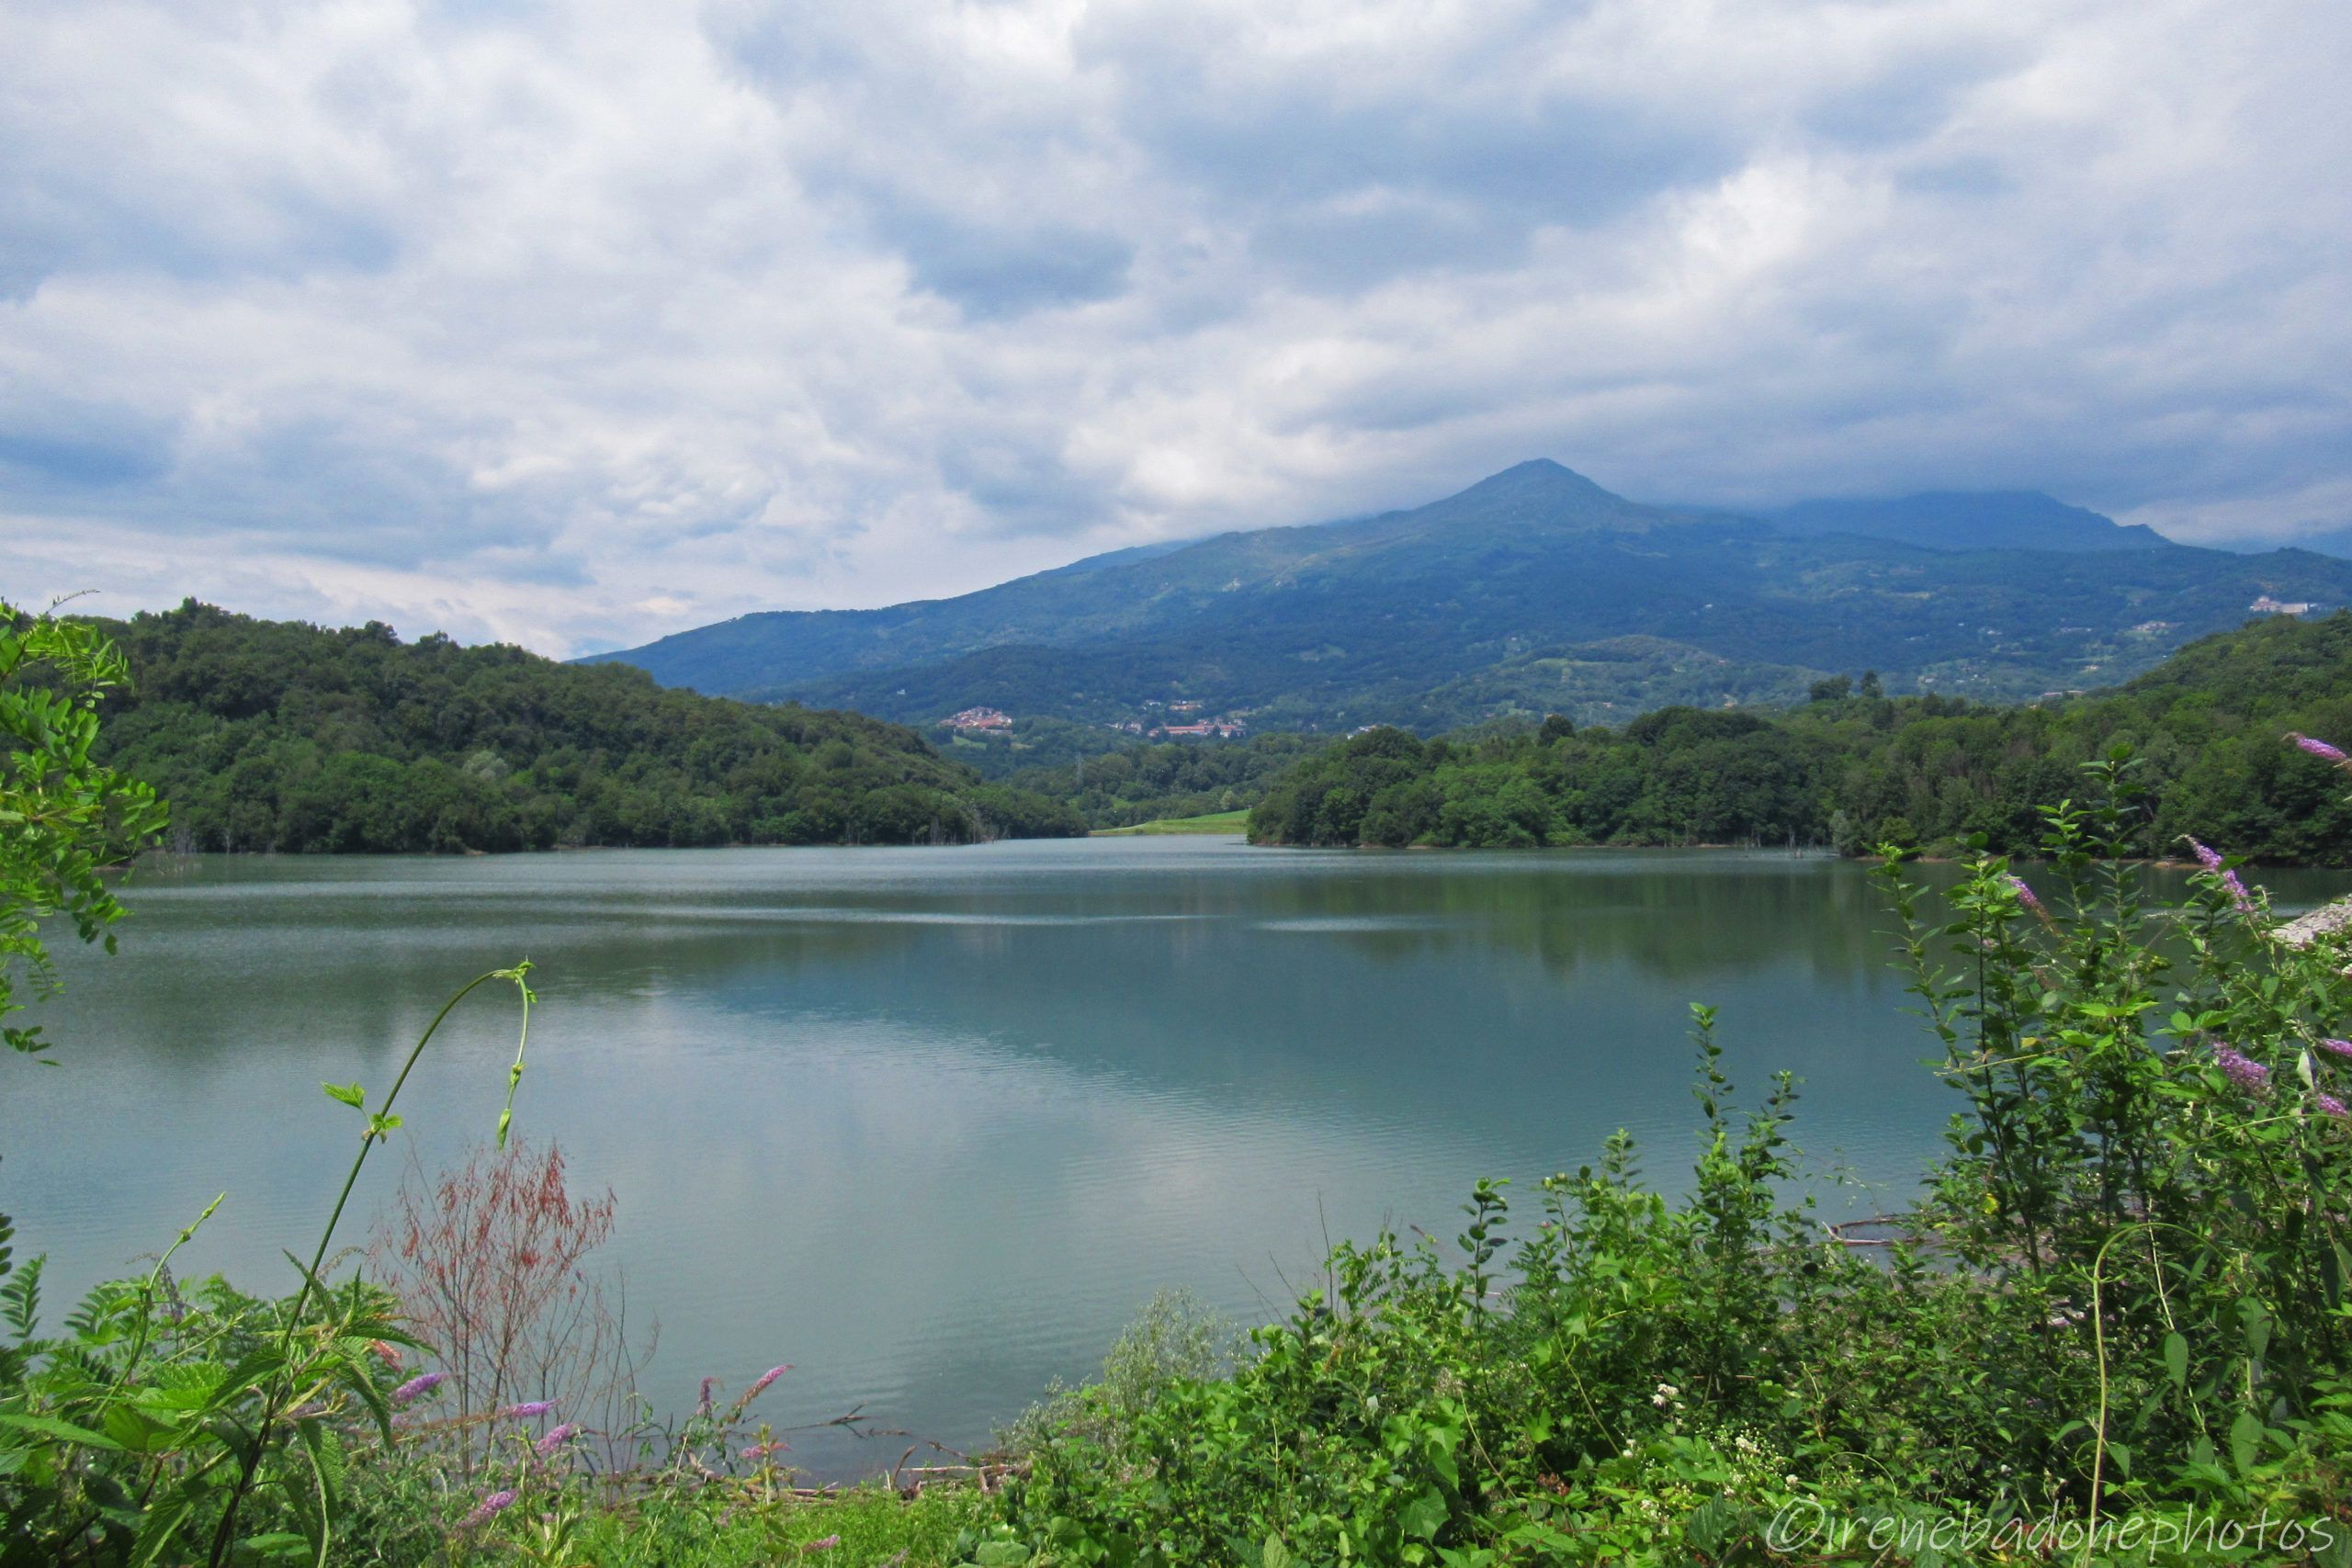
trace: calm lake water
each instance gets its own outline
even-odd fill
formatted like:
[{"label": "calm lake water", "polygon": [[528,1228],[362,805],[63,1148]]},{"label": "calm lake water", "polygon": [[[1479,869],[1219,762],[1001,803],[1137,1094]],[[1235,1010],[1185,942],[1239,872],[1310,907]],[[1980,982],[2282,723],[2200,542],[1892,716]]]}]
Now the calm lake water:
[{"label": "calm lake water", "polygon": [[[317,1085],[357,1078],[379,1095],[433,1010],[465,978],[527,955],[542,998],[515,1120],[521,1135],[561,1140],[579,1183],[614,1190],[631,1309],[662,1324],[650,1392],[682,1407],[707,1373],[737,1386],[777,1360],[797,1368],[762,1404],[778,1421],[820,1421],[859,1404],[884,1425],[968,1448],[1048,1385],[1082,1377],[1155,1290],[1179,1285],[1251,1322],[1277,1314],[1336,1235],[1364,1237],[1385,1221],[1453,1235],[1471,1181],[1575,1168],[1621,1125],[1642,1139],[1654,1179],[1678,1184],[1693,1147],[1687,1003],[1713,1002],[1741,1089],[1786,1066],[1806,1080],[1796,1134],[1813,1165],[1872,1185],[1834,1201],[1862,1213],[1905,1194],[1952,1108],[1887,961],[1883,915],[1857,865],[1740,852],[1385,854],[1256,850],[1225,840],[1123,839],[960,849],[605,852],[479,859],[197,859],[157,863],[132,881],[120,955],[69,954],[66,995],[39,1009],[62,1066],[0,1064],[0,1207],[19,1216],[19,1251],[52,1254],[51,1309],[161,1244],[223,1189],[231,1197],[183,1260],[254,1289],[292,1289],[281,1247],[306,1251],[350,1153],[355,1123]],[[413,1156],[433,1169],[492,1130],[514,1043],[511,995],[484,989],[455,1018],[402,1098],[406,1126],[354,1206],[362,1226]],[[797,1437],[801,1461],[828,1476],[887,1467],[907,1439]],[[2272,875],[2284,905],[2343,892],[2343,875]]]}]

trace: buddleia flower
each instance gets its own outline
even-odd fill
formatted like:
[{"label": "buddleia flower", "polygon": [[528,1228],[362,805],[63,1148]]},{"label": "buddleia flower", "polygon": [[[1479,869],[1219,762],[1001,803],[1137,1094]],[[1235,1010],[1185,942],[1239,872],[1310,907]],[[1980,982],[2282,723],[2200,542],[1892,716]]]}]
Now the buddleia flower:
[{"label": "buddleia flower", "polygon": [[2222,873],[2221,881],[2225,890],[2229,893],[2237,910],[2242,914],[2253,914],[2256,908],[2256,900],[2233,870]]},{"label": "buddleia flower", "polygon": [[2261,1089],[2267,1083],[2270,1074],[2267,1067],[2247,1056],[2226,1042],[2216,1042],[2212,1049],[2216,1064],[2226,1077],[2240,1087],[2250,1090]]},{"label": "buddleia flower", "polygon": [[471,1529],[482,1524],[514,1503],[517,1494],[513,1490],[503,1490],[487,1495],[460,1522],[459,1529]]},{"label": "buddleia flower", "polygon": [[2352,761],[2343,750],[2326,742],[2291,730],[2285,737],[2304,752],[2335,764],[2342,765]]},{"label": "buddleia flower", "polygon": [[395,1405],[405,1405],[435,1387],[445,1380],[446,1374],[440,1371],[430,1371],[413,1378],[393,1390],[390,1397]]},{"label": "buddleia flower", "polygon": [[788,1363],[771,1368],[753,1382],[733,1404],[732,1408],[734,1412],[740,1413],[791,1368]]}]

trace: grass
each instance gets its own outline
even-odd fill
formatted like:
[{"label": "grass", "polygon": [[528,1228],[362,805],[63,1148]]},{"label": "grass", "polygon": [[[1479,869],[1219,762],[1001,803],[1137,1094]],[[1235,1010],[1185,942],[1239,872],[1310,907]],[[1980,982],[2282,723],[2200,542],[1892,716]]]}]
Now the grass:
[{"label": "grass", "polygon": [[[698,1568],[767,1568],[804,1562],[838,1568],[947,1568],[964,1556],[958,1542],[966,1531],[980,1529],[993,1517],[994,1502],[971,1487],[930,1487],[906,1502],[883,1487],[860,1487],[831,1499],[714,1507],[706,1501],[653,1500],[639,1508],[594,1513],[573,1533],[564,1560],[611,1568],[671,1568],[684,1562]],[[492,1559],[488,1550],[468,1562]]]},{"label": "grass", "polygon": [[1121,828],[1095,829],[1091,836],[1150,836],[1178,834],[1207,834],[1239,835],[1246,831],[1249,809],[1243,809],[1189,818],[1163,818]]}]

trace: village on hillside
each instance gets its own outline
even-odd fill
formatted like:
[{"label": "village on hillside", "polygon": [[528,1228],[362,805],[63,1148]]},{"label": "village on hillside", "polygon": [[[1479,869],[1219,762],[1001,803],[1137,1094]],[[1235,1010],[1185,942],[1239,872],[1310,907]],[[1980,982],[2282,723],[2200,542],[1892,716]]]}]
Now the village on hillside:
[{"label": "village on hillside", "polygon": [[[1250,733],[1239,715],[1207,718],[1197,717],[1204,705],[1196,701],[1160,702],[1149,699],[1141,705],[1145,710],[1164,710],[1175,722],[1163,722],[1153,719],[1135,719],[1106,724],[1105,728],[1147,739],[1181,738],[1239,739]],[[1012,716],[992,706],[978,705],[966,708],[940,721],[938,726],[962,734],[1010,731],[1015,724]]]}]

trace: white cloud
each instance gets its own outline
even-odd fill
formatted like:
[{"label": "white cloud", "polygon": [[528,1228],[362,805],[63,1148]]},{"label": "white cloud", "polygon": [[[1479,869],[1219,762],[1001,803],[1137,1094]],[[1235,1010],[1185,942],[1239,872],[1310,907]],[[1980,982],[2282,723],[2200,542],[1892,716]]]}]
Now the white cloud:
[{"label": "white cloud", "polygon": [[467,6],[364,0],[203,6],[18,0],[0,18],[0,592],[25,599],[95,585],[117,611],[196,593],[259,613],[368,618],[573,653],[764,606],[869,604],[959,591],[1123,542],[1406,504],[1531,455],[1554,455],[1633,494],[1740,502],[1894,488],[2028,486],[2204,538],[2268,536],[2346,524],[2352,407],[2352,137],[2331,74],[2352,41],[2352,11],[2296,3],[1738,5],[1694,0],[1428,4],[1421,0],[881,0],[839,8],[736,0]]}]

